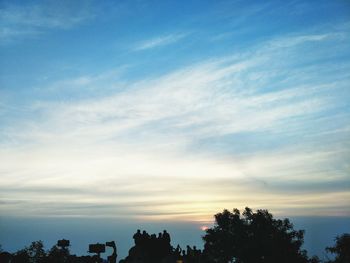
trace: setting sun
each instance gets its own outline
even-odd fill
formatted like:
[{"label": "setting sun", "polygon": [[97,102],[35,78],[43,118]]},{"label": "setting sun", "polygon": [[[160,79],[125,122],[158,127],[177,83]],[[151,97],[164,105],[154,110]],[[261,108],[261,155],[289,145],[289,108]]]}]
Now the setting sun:
[{"label": "setting sun", "polygon": [[203,231],[205,231],[210,227],[206,226],[202,226],[199,228]]}]

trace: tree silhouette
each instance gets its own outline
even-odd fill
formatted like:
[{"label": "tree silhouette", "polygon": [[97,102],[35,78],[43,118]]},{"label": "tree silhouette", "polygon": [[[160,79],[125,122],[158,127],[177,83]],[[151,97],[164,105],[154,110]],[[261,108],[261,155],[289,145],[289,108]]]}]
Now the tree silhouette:
[{"label": "tree silhouette", "polygon": [[60,248],[56,245],[52,247],[48,253],[47,256],[46,262],[51,263],[63,263],[67,262],[70,255],[69,249],[67,248]]},{"label": "tree silhouette", "polygon": [[326,251],[332,253],[332,254],[336,254],[336,258],[332,261],[327,261],[330,263],[349,263],[350,261],[350,234],[344,234],[340,236],[337,236],[335,240],[336,242],[335,246],[326,248]]},{"label": "tree silhouette", "polygon": [[15,253],[14,252],[13,258],[11,262],[16,263],[45,263],[46,261],[46,254],[44,248],[43,242],[41,241],[34,241],[36,242],[32,242],[30,246],[20,250]]},{"label": "tree silhouette", "polygon": [[28,253],[27,248],[25,248],[20,250],[15,253],[14,254],[12,261],[14,263],[26,263],[30,262],[30,258]]},{"label": "tree silhouette", "polygon": [[32,242],[30,246],[27,249],[30,260],[30,263],[41,263],[45,261],[46,254],[44,248],[43,242],[40,240],[38,241]]},{"label": "tree silhouette", "polygon": [[288,219],[281,220],[277,220],[266,210],[258,210],[254,213],[250,208],[246,208],[241,216],[239,209],[234,209],[233,212],[226,210],[215,215],[215,227],[206,230],[206,235],[202,238],[205,242],[204,249],[204,255],[206,262],[210,262],[225,263],[229,262],[244,263],[277,263],[281,262],[288,263],[299,263],[308,262],[307,256],[305,251],[300,249],[303,242],[304,231],[297,231],[293,229],[293,226]]}]

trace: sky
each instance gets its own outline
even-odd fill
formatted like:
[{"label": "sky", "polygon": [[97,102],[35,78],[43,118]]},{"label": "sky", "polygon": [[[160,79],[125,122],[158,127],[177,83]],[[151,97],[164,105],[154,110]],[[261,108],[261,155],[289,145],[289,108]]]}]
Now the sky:
[{"label": "sky", "polygon": [[350,217],[350,41],[350,2],[344,0],[326,1],[132,1],[0,1],[0,229],[8,234],[0,241],[6,248],[6,242],[14,244],[18,229],[10,227],[11,222],[47,222],[62,219],[66,225],[77,220],[91,220],[97,224],[109,220],[123,224],[135,223],[130,229],[137,229],[136,223],[141,222],[151,228],[167,222],[176,229],[212,224],[214,214],[225,209],[242,208],[267,209],[277,217],[319,218],[339,218],[341,230],[350,230],[343,219]]}]

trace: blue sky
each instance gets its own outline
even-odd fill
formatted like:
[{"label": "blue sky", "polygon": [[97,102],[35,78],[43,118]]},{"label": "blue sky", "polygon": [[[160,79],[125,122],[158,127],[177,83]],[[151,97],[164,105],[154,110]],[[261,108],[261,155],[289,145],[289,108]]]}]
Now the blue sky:
[{"label": "blue sky", "polygon": [[349,164],[350,150],[350,61],[350,4],[346,1],[150,1],[0,1],[0,212],[4,215],[17,218],[29,217],[52,218],[114,218],[120,220],[145,220],[149,222],[193,222],[210,225],[213,214],[225,208],[267,208],[276,216],[350,216],[350,168]]}]

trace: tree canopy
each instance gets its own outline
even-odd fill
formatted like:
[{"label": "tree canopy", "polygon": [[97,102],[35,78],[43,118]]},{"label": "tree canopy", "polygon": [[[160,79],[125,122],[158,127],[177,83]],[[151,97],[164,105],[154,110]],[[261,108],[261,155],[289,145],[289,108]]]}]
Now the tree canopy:
[{"label": "tree canopy", "polygon": [[294,263],[308,262],[306,252],[300,249],[303,243],[304,231],[300,230],[294,230],[293,226],[288,219],[280,220],[275,218],[266,210],[258,210],[254,212],[249,208],[246,207],[242,215],[238,209],[234,209],[233,212],[226,210],[215,215],[215,223],[214,227],[207,230],[203,240],[205,241],[204,250],[204,254],[209,262],[228,263],[226,262],[249,263],[262,263],[266,262],[271,263],[277,262]]},{"label": "tree canopy", "polygon": [[332,247],[328,247],[327,246],[326,251],[336,255],[335,259],[333,261],[329,261],[329,263],[349,263],[350,261],[350,234],[344,234],[340,236],[337,236],[335,240],[336,242],[336,244]]}]

